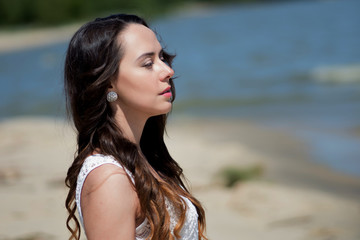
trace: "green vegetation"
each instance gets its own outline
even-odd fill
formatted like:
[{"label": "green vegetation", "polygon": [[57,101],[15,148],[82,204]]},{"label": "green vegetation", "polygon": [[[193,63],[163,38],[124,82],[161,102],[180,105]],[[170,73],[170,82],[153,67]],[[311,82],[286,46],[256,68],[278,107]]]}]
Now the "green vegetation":
[{"label": "green vegetation", "polygon": [[212,4],[216,3],[233,2],[248,2],[254,0],[228,0],[224,1],[216,0],[169,0],[171,1],[165,0],[0,0],[0,27],[31,25],[31,26],[56,25],[70,22],[86,20],[95,16],[102,16],[109,13],[122,12],[134,13],[139,14],[147,18],[163,14],[165,12],[185,4],[208,3]]},{"label": "green vegetation", "polygon": [[233,187],[236,183],[256,178],[260,177],[263,173],[264,169],[261,165],[257,165],[249,167],[243,168],[242,168],[230,166],[225,168],[220,171],[219,175],[226,187]]}]

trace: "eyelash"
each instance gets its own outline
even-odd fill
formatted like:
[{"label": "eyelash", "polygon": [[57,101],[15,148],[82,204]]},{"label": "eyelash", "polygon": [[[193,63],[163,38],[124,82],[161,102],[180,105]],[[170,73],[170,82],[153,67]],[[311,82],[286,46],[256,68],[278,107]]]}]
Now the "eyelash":
[{"label": "eyelash", "polygon": [[[144,64],[143,67],[150,69],[151,69],[151,68],[154,63],[151,59],[151,62]],[[166,63],[165,59],[162,55],[159,59],[164,62]]]},{"label": "eyelash", "polygon": [[154,63],[153,62],[153,61],[150,62],[143,65],[145,68],[149,68],[150,69]]}]

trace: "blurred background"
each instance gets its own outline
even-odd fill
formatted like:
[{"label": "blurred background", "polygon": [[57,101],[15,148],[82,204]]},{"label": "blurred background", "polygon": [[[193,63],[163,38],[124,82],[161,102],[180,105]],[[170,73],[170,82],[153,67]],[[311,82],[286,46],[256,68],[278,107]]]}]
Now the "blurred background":
[{"label": "blurred background", "polygon": [[[322,178],[317,174],[312,175],[314,182],[309,181],[307,185],[315,185],[321,181],[320,189],[337,188],[336,193],[341,193],[353,199],[360,200],[360,10],[360,0],[276,1],[241,1],[151,0],[147,1],[83,0],[0,0],[0,121],[3,125],[0,137],[5,138],[4,130],[10,120],[32,117],[42,117],[60,119],[65,118],[64,98],[62,82],[63,64],[69,38],[82,23],[93,18],[119,12],[127,12],[139,14],[149,21],[151,26],[161,37],[161,42],[168,51],[177,55],[175,63],[177,97],[170,120],[181,119],[186,122],[195,119],[214,129],[214,124],[233,126],[242,125],[241,131],[233,133],[232,140],[236,139],[266,155],[290,157],[297,152],[293,149],[306,148],[306,161],[323,166],[332,176]],[[285,141],[277,138],[280,131],[300,141],[288,149]],[[265,139],[248,129],[255,128],[273,132]],[[359,231],[352,230],[351,238],[325,238],[330,239],[350,239],[355,236],[360,237]],[[360,208],[356,208],[357,217],[354,224],[359,223]],[[13,166],[3,157],[2,166]],[[0,178],[6,179],[6,173],[0,171]],[[273,172],[273,179],[279,179],[278,172]],[[244,126],[243,122],[254,124],[248,127]],[[297,179],[304,178],[309,180],[307,176],[301,175]],[[194,130],[194,134],[205,134]],[[313,238],[293,238],[287,239],[311,239]],[[0,147],[4,152],[6,144]],[[240,239],[235,236],[226,239]],[[283,174],[292,175],[292,171]]]}]

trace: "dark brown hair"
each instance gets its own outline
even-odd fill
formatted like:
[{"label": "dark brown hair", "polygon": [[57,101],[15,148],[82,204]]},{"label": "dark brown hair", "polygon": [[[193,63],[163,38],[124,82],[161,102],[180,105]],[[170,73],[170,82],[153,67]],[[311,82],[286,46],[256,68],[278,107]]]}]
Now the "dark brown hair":
[{"label": "dark brown hair", "polygon": [[[140,141],[140,148],[124,137],[114,118],[114,113],[106,99],[106,94],[111,82],[118,76],[119,64],[123,54],[122,46],[117,41],[117,37],[130,23],[141,24],[148,27],[144,20],[134,15],[118,14],[103,18],[98,18],[82,26],[74,35],[69,44],[65,61],[64,84],[69,116],[71,116],[77,131],[77,151],[73,162],[68,171],[65,181],[69,191],[66,201],[66,207],[69,213],[67,220],[67,226],[71,234],[70,239],[80,239],[80,224],[75,214],[76,210],[75,200],[77,176],[86,157],[90,155],[96,150],[105,155],[111,155],[124,167],[128,169],[134,177],[135,182],[134,187],[139,198],[142,213],[149,221],[151,228],[149,239],[173,239],[170,229],[170,218],[165,205],[165,199],[169,200],[180,214],[178,223],[174,230],[174,234],[177,239],[185,219],[186,205],[181,196],[187,197],[196,207],[199,217],[199,239],[207,239],[204,235],[205,227],[205,215],[202,206],[187,190],[182,180],[183,175],[182,170],[169,153],[163,139],[167,115],[160,115],[149,118],[146,123]],[[149,170],[148,163],[161,175],[162,180],[157,180]],[[164,57],[166,62],[171,66],[173,56],[165,52]],[[170,79],[171,88],[175,99],[175,91],[173,79]],[[75,227],[70,222],[74,221]]]}]

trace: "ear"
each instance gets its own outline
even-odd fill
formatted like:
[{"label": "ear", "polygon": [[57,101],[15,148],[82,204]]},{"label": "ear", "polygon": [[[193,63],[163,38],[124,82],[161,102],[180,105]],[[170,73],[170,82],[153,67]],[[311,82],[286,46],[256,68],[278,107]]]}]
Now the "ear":
[{"label": "ear", "polygon": [[111,81],[108,87],[108,90],[111,91],[112,91],[116,88],[114,88],[114,85]]}]

